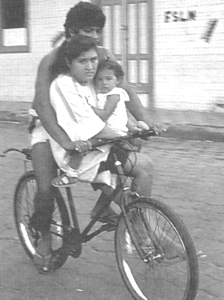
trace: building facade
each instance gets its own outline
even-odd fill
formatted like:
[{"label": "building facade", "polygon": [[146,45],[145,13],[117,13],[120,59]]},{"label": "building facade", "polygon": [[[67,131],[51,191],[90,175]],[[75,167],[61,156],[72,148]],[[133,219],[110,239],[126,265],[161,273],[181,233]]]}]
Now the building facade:
[{"label": "building facade", "polygon": [[[34,88],[38,65],[42,57],[52,49],[51,41],[59,31],[63,30],[63,26],[67,11],[78,1],[70,0],[9,0],[0,0],[0,62],[0,101],[9,101],[32,102],[34,95]],[[9,20],[17,20],[14,22]]]},{"label": "building facade", "polygon": [[[144,106],[158,108],[184,110],[213,110],[216,103],[224,103],[224,2],[220,0],[184,0],[180,1],[174,0],[169,1],[157,0],[93,0],[93,2],[101,6],[107,18],[102,43],[113,52],[125,70],[126,78],[138,93]],[[52,49],[51,42],[55,35],[62,30],[67,11],[78,1],[70,0],[33,0],[0,0],[0,101],[10,101],[31,102],[33,98],[35,81],[38,65],[42,57]]]},{"label": "building facade", "polygon": [[187,110],[213,110],[216,103],[224,103],[224,2],[220,0],[184,0],[180,1],[176,0],[165,1],[161,0],[156,0],[154,3],[154,30],[155,34],[154,39],[154,58],[155,74],[154,78],[155,86],[154,93],[156,101],[156,106],[161,108]]}]

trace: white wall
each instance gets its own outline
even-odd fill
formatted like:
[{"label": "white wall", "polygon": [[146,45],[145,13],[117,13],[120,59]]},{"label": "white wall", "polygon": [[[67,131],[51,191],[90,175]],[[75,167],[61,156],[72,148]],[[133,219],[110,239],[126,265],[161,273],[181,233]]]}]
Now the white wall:
[{"label": "white wall", "polygon": [[43,0],[33,1],[29,1],[29,24],[30,46],[30,53],[10,53],[0,54],[0,101],[14,101],[31,102],[33,98],[36,73],[39,62],[43,56],[51,50],[51,41],[52,39],[58,31],[63,30],[63,26],[67,12],[70,8],[74,6],[77,1],[73,0]]},{"label": "white wall", "polygon": [[[224,0],[165,0],[154,0],[155,13],[154,36],[154,63],[155,71],[154,82],[155,90],[154,97],[156,108],[179,109],[208,110],[213,109],[215,102],[224,102]],[[43,0],[33,1],[29,0],[29,19],[30,53],[0,54],[0,101],[20,101],[31,102],[34,94],[34,86],[37,68],[40,60],[51,48],[51,40],[58,31],[62,30],[67,11],[79,0]],[[218,21],[208,43],[202,38],[211,19],[217,19]],[[188,11],[195,12],[195,20],[180,21],[181,17],[179,12],[183,12],[182,19],[187,19]],[[175,11],[179,13],[174,18],[168,11],[173,12]],[[146,96],[142,101],[146,107],[148,100]]]},{"label": "white wall", "polygon": [[[224,0],[186,0],[182,1],[176,0],[155,0],[155,25],[154,29],[155,41],[155,102],[157,107],[169,109],[200,110],[208,110],[213,109],[215,102],[224,101]],[[206,33],[209,21],[217,19],[213,32],[208,41],[202,38]],[[190,11],[193,13],[189,19],[188,12]],[[168,13],[168,11],[178,13]],[[195,14],[195,18],[191,18]],[[180,12],[183,12],[182,17]]]}]

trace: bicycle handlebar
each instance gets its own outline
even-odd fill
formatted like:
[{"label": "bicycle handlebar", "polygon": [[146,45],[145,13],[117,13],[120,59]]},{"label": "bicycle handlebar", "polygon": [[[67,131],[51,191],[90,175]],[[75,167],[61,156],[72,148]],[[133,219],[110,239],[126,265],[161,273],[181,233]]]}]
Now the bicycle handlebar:
[{"label": "bicycle handlebar", "polygon": [[125,135],[127,136],[122,136],[110,139],[94,139],[94,138],[89,140],[93,149],[97,147],[102,146],[108,144],[112,144],[119,141],[130,140],[136,138],[146,139],[146,138],[151,136],[155,136],[159,135],[159,132],[152,128],[148,129],[150,130],[146,130],[130,134]]},{"label": "bicycle handlebar", "polygon": [[[156,136],[160,134],[159,132],[152,128],[151,128],[148,130],[142,131],[130,134],[125,135],[127,136],[122,136],[110,139],[90,139],[89,141],[91,145],[91,149],[89,150],[93,149],[97,148],[97,147],[109,144],[112,144],[116,142],[133,139],[136,138],[146,139],[148,137],[152,136]],[[16,149],[18,148],[10,148],[6,150],[1,154],[0,153],[0,157],[5,157],[7,153],[12,152],[18,152],[22,154],[27,158],[25,159],[31,160],[31,152],[30,148]]]}]

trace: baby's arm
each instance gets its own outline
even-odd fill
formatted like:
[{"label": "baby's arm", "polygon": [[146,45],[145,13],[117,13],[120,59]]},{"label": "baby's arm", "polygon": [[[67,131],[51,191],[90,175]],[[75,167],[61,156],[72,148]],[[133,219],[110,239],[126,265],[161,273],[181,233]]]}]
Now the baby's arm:
[{"label": "baby's arm", "polygon": [[119,102],[120,98],[120,96],[118,95],[110,95],[107,97],[107,101],[105,106],[104,109],[100,109],[92,106],[92,108],[97,115],[104,121],[107,121],[108,119],[112,114],[116,107],[118,102]]}]

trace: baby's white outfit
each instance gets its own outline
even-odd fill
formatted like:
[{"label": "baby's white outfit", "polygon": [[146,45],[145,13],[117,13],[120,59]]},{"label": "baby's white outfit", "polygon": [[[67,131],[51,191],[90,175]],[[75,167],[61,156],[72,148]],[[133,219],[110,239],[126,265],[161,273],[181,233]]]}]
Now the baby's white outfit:
[{"label": "baby's white outfit", "polygon": [[128,119],[125,102],[130,100],[130,99],[127,93],[124,89],[117,87],[116,87],[109,92],[104,94],[102,93],[98,93],[97,96],[98,101],[97,103],[97,107],[104,110],[105,104],[110,100],[106,99],[111,95],[119,95],[120,99],[115,109],[112,114],[108,119],[106,122],[107,126],[109,127],[121,135],[125,135],[128,131],[127,125]]}]

